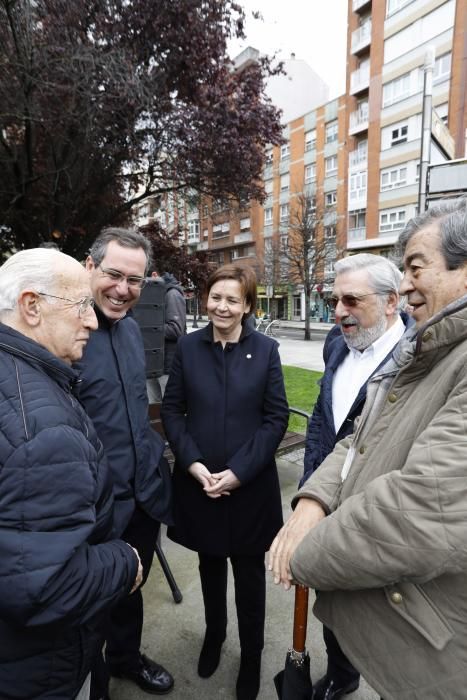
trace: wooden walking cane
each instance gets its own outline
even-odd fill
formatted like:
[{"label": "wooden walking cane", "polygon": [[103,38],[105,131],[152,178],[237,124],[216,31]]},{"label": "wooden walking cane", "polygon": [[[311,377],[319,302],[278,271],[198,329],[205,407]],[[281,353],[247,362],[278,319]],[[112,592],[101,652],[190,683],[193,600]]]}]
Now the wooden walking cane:
[{"label": "wooden walking cane", "polygon": [[305,650],[307,627],[309,590],[307,587],[297,584],[295,588],[294,622],[293,629],[293,650],[302,654]]}]

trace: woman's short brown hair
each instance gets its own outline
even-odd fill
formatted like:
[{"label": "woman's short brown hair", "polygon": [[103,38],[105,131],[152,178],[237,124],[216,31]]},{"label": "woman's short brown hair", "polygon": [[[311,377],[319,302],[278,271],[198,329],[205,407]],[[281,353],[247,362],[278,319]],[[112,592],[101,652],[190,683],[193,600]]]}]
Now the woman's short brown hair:
[{"label": "woman's short brown hair", "polygon": [[208,295],[213,285],[219,281],[231,279],[239,282],[242,290],[245,301],[250,307],[250,311],[243,316],[245,318],[255,313],[256,309],[257,293],[257,286],[256,275],[253,269],[247,265],[241,265],[229,264],[220,267],[212,273],[208,279],[207,286]]}]

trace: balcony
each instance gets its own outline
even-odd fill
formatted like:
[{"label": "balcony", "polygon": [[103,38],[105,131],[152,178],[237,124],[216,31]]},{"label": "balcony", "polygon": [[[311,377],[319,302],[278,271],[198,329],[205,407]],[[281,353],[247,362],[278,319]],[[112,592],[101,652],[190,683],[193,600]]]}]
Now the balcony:
[{"label": "balcony", "polygon": [[361,241],[366,239],[366,227],[359,227],[357,228],[349,229],[347,238],[348,244],[358,242],[356,241]]},{"label": "balcony", "polygon": [[368,102],[364,102],[359,105],[358,109],[354,111],[350,114],[349,127],[349,134],[353,135],[361,131],[368,129],[368,123],[369,115]]},{"label": "balcony", "polygon": [[197,245],[197,251],[201,251],[208,250],[208,241],[202,241],[204,242],[199,242]]},{"label": "balcony", "polygon": [[352,12],[356,12],[371,4],[371,0],[352,0]]},{"label": "balcony", "polygon": [[371,19],[362,24],[359,28],[352,32],[351,39],[351,49],[352,53],[357,54],[365,48],[369,46],[371,39],[371,30],[372,26]]},{"label": "balcony", "polygon": [[359,148],[354,150],[349,153],[349,167],[354,168],[358,167],[360,169],[364,169],[366,165],[367,161],[367,156],[368,154],[367,147],[363,148]]},{"label": "balcony", "polygon": [[247,232],[242,232],[234,236],[234,243],[238,244],[252,242],[253,240],[253,234],[249,231]]},{"label": "balcony", "polygon": [[348,199],[348,210],[351,211],[365,207],[367,203],[367,188],[365,183],[364,185],[356,189],[349,190]]},{"label": "balcony", "polygon": [[350,94],[355,94],[369,87],[370,72],[369,65],[370,64],[366,64],[351,73],[350,88]]}]

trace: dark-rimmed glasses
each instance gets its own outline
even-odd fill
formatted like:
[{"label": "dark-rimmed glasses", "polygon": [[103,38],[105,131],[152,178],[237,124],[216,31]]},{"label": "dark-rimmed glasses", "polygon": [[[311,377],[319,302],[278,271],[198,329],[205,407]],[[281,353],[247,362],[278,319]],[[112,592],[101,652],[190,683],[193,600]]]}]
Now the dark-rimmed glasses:
[{"label": "dark-rimmed glasses", "polygon": [[145,286],[147,280],[143,277],[135,276],[127,276],[117,270],[107,268],[103,268],[100,264],[97,264],[96,267],[100,268],[103,275],[118,284],[125,280],[128,286],[136,288],[141,289]]},{"label": "dark-rimmed glasses", "polygon": [[90,309],[94,309],[95,300],[91,297],[84,297],[77,301],[66,298],[59,296],[41,292],[36,292],[41,296],[43,296],[61,300],[68,302],[71,306],[78,306],[78,315],[80,318]]},{"label": "dark-rimmed glasses", "polygon": [[346,308],[355,308],[359,303],[363,299],[369,296],[384,296],[391,292],[387,291],[388,292],[376,292],[359,295],[345,294],[340,297],[334,295],[329,298],[329,303],[331,307],[335,309],[340,301]]}]

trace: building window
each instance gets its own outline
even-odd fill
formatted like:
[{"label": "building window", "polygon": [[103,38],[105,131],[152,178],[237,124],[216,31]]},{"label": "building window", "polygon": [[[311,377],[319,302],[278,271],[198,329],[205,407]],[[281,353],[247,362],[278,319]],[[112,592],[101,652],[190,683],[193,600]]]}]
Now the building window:
[{"label": "building window", "polygon": [[407,168],[404,164],[404,166],[400,166],[386,169],[381,171],[381,191],[389,190],[407,185]]},{"label": "building window", "polygon": [[280,207],[280,218],[281,222],[287,221],[289,217],[289,205],[287,204],[282,204]]},{"label": "building window", "polygon": [[314,149],[316,146],[316,129],[313,129],[306,132],[305,133],[305,151],[309,151]]},{"label": "building window", "polygon": [[361,171],[350,175],[349,186],[349,202],[366,198],[367,188],[367,171]]},{"label": "building window", "polygon": [[407,73],[383,85],[383,107],[386,107],[406,98],[410,95],[410,73]]},{"label": "building window", "polygon": [[215,239],[225,237],[229,235],[229,224],[217,224],[213,226],[213,238]]},{"label": "building window", "polygon": [[240,231],[247,230],[250,228],[250,218],[244,218],[240,220]]},{"label": "building window", "polygon": [[265,167],[272,166],[273,162],[273,153],[272,149],[268,149],[265,153]]},{"label": "building window", "polygon": [[141,218],[145,218],[149,217],[150,207],[149,208],[149,203],[146,203],[139,207],[139,215]]},{"label": "building window", "polygon": [[325,203],[326,207],[334,206],[337,202],[337,194],[336,190],[331,192],[325,194]]},{"label": "building window", "polygon": [[209,216],[209,209],[208,205],[204,205],[203,208],[203,215],[205,218]]},{"label": "building window", "polygon": [[264,182],[264,186],[267,197],[268,196],[272,195],[273,191],[273,180],[267,180]]},{"label": "building window", "polygon": [[389,16],[394,13],[401,9],[415,0],[387,0],[387,10],[386,14]]},{"label": "building window", "polygon": [[273,220],[273,210],[271,206],[270,208],[266,208],[264,211],[264,225],[268,225],[272,224]]},{"label": "building window", "polygon": [[333,155],[325,159],[325,175],[327,176],[331,175],[336,174],[338,162],[337,161],[337,155]]},{"label": "building window", "polygon": [[325,135],[325,139],[326,143],[335,142],[338,138],[338,121],[336,120],[326,125]]},{"label": "building window", "polygon": [[450,77],[451,69],[451,51],[436,58],[435,63],[433,69],[433,82],[442,82]]},{"label": "building window", "polygon": [[400,229],[405,226],[406,218],[406,209],[393,209],[391,210],[384,210],[380,212],[380,232],[387,232]]},{"label": "building window", "polygon": [[316,164],[311,164],[306,166],[305,167],[305,183],[309,183],[315,181],[316,179]]},{"label": "building window", "polygon": [[285,160],[289,158],[290,156],[290,145],[291,144],[287,143],[281,146],[280,152],[281,160]]},{"label": "building window", "polygon": [[332,239],[336,238],[336,225],[334,224],[335,225],[325,226],[324,229],[324,235],[325,239]]},{"label": "building window", "polygon": [[397,127],[391,130],[391,144],[392,146],[407,142],[408,138],[408,125],[406,124]]},{"label": "building window", "polygon": [[199,239],[200,229],[200,225],[199,220],[193,220],[188,222],[188,241],[194,241],[192,240],[198,241]]},{"label": "building window", "polygon": [[280,178],[280,191],[283,192],[288,192],[289,190],[290,176],[287,172],[287,174],[281,175]]},{"label": "building window", "polygon": [[207,239],[208,237],[208,229],[204,229],[203,232],[203,238]]}]

